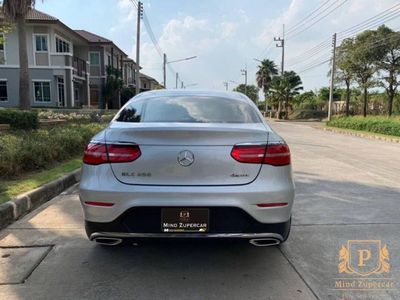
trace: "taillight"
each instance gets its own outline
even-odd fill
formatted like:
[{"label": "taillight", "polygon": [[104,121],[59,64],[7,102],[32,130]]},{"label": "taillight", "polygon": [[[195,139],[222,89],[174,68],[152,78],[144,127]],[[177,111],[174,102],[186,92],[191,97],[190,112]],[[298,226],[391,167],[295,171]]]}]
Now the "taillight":
[{"label": "taillight", "polygon": [[136,160],[142,154],[138,145],[108,144],[93,143],[89,143],[86,148],[84,152],[83,163],[91,165],[97,165],[105,163],[118,163],[131,162]]},{"label": "taillight", "polygon": [[140,149],[138,145],[118,145],[112,144],[107,146],[109,162],[112,163],[117,163],[130,162],[134,161],[138,158],[140,157],[141,153]]},{"label": "taillight", "polygon": [[288,145],[280,143],[278,144],[268,144],[264,161],[265,164],[269,164],[275,166],[283,166],[288,165],[291,163],[291,159],[290,152]]},{"label": "taillight", "polygon": [[259,145],[235,145],[231,152],[231,156],[236,160],[242,163],[246,163],[267,164],[275,166],[282,166],[290,164],[290,152],[289,148],[286,144],[282,143],[275,143],[277,144]]},{"label": "taillight", "polygon": [[89,143],[86,147],[86,148],[84,152],[83,162],[86,164],[93,165],[97,165],[101,164],[106,163],[108,162],[108,158],[106,146],[107,145],[103,144]]},{"label": "taillight", "polygon": [[264,145],[235,145],[232,150],[231,152],[231,156],[236,160],[243,163],[262,163],[265,154],[265,150],[266,146]]}]

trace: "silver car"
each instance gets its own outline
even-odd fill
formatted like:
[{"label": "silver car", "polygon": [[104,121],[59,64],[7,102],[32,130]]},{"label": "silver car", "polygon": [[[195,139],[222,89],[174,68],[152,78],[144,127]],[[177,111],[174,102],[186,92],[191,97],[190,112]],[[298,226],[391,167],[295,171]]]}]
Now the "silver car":
[{"label": "silver car", "polygon": [[80,187],[80,199],[84,211],[86,230],[89,239],[101,244],[111,245],[151,238],[233,238],[246,239],[256,246],[276,245],[285,241],[289,235],[294,194],[294,184],[292,178],[290,151],[284,140],[270,128],[252,101],[241,93],[177,90],[162,90],[143,93],[130,100],[118,113],[108,127],[95,136],[85,149]]}]

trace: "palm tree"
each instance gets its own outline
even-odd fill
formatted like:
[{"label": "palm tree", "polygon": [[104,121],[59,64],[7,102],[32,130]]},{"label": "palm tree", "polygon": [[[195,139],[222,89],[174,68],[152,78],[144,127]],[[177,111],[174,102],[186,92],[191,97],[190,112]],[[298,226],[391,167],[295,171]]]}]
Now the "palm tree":
[{"label": "palm tree", "polygon": [[29,83],[28,60],[27,45],[26,32],[26,28],[25,19],[28,12],[35,4],[35,0],[3,0],[3,11],[6,18],[17,25],[19,45],[20,78],[19,86],[20,108],[23,109],[30,109],[29,90]]},{"label": "palm tree", "polygon": [[257,70],[256,75],[257,87],[262,88],[265,95],[268,93],[272,79],[273,76],[278,74],[278,70],[276,64],[272,61],[268,59],[265,59],[261,61],[261,65],[258,66],[258,72]]},{"label": "palm tree", "polygon": [[272,79],[270,89],[271,93],[274,98],[278,99],[278,106],[277,117],[279,120],[281,114],[282,104],[284,104],[286,113],[284,118],[288,118],[288,104],[291,99],[295,96],[299,94],[299,91],[303,89],[301,80],[300,76],[293,71],[285,71],[283,76],[276,76]]}]

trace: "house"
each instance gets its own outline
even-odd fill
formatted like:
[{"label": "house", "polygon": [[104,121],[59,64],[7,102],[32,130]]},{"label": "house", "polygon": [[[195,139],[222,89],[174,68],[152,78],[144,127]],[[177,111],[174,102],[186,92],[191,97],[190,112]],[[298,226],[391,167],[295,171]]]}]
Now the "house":
[{"label": "house", "polygon": [[[76,30],[74,31],[87,41],[89,46],[88,56],[90,68],[90,78],[89,80],[91,105],[104,107],[104,101],[102,93],[102,90],[106,82],[108,68],[112,68],[119,70],[125,86],[135,87],[135,75],[136,63],[131,59],[127,57],[129,56],[110,40],[85,30]],[[118,99],[115,100],[114,107],[118,106]]]},{"label": "house", "polygon": [[142,73],[139,73],[140,83],[140,91],[142,92],[157,89],[161,87],[161,86],[155,78],[154,80],[154,78]]},{"label": "house", "polygon": [[[30,98],[32,107],[79,107],[89,102],[89,76],[87,59],[88,47],[87,41],[78,34],[56,18],[31,8],[26,18],[26,32],[30,85]],[[1,33],[4,38],[4,42],[0,47],[0,87],[0,106],[7,107],[15,107],[19,105],[19,48],[17,31],[15,27],[10,33]],[[5,18],[1,13],[0,21]]]},{"label": "house", "polygon": [[[135,74],[136,70],[136,62],[110,40],[85,30],[73,30],[56,18],[35,9],[30,9],[26,18],[26,36],[28,48],[28,58],[30,85],[30,91],[29,95],[32,107],[44,107],[77,108],[85,107],[94,108],[105,108],[103,91],[107,78],[107,69],[113,68],[119,71],[118,75],[123,81],[125,87],[136,88]],[[0,34],[4,37],[3,42],[0,46],[0,107],[19,107],[19,55],[18,34],[15,27],[9,32]],[[153,89],[159,83],[153,78],[141,73],[141,91]],[[115,99],[112,104],[113,108],[118,108],[120,103],[119,99]],[[0,23],[5,19],[0,11]]]}]

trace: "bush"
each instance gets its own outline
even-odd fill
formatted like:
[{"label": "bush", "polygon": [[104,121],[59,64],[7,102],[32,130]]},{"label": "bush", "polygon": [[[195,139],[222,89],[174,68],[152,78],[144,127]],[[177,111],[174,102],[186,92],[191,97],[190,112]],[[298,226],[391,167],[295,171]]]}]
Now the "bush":
[{"label": "bush", "polygon": [[400,117],[394,117],[390,118],[386,117],[380,117],[374,116],[363,118],[365,117],[356,116],[354,117],[340,117],[332,119],[331,121],[326,124],[329,126],[357,130],[366,131],[383,134],[396,136],[400,136]]},{"label": "bush", "polygon": [[9,124],[12,129],[22,129],[26,130],[37,129],[39,122],[38,115],[36,111],[29,111],[15,110],[5,109],[0,111],[0,124]]},{"label": "bush", "polygon": [[110,121],[114,117],[115,113],[110,112],[106,112],[92,111],[90,112],[84,111],[68,112],[48,110],[44,110],[39,112],[39,120],[64,120],[71,124],[79,124],[102,123],[106,123]]},{"label": "bush", "polygon": [[19,176],[21,173],[44,169],[58,162],[64,161],[82,154],[85,146],[95,134],[105,127],[99,124],[87,124],[85,125],[71,125],[59,127],[54,127],[47,130],[42,129],[35,131],[27,132],[20,130],[0,135],[0,178],[11,178]]},{"label": "bush", "polygon": [[289,119],[322,119],[326,117],[327,115],[328,114],[324,111],[320,111],[312,109],[296,109],[289,114]]}]

